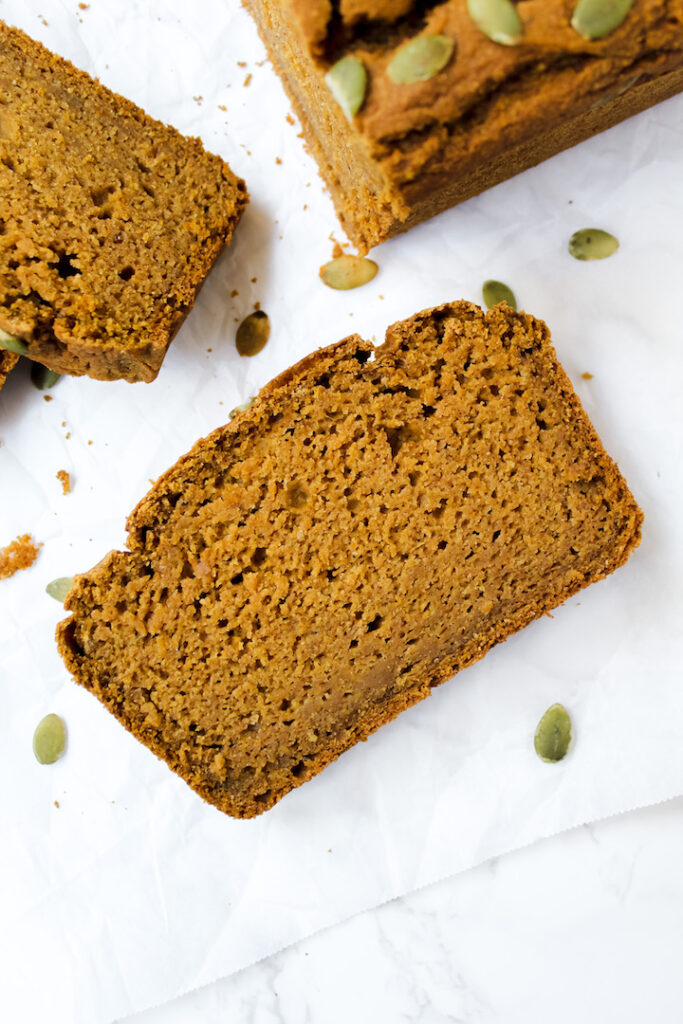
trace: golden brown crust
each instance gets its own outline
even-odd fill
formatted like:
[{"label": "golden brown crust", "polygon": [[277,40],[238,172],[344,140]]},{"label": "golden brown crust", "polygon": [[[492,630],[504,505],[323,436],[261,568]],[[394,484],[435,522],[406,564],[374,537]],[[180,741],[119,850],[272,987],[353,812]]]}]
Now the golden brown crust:
[{"label": "golden brown crust", "polygon": [[[298,20],[307,4],[297,0],[246,0],[276,68],[300,116],[308,143],[331,190],[342,224],[362,252],[398,231],[501,180],[506,154],[518,154],[508,176],[680,90],[683,65],[683,0],[637,0],[621,26],[602,40],[587,41],[571,27],[573,0],[522,0],[517,6],[525,31],[517,46],[503,46],[490,41],[471,20],[465,0],[423,5],[357,2],[336,12],[314,38],[302,36]],[[433,79],[408,85],[394,83],[386,71],[391,59],[405,41],[420,33],[448,35],[455,43],[454,58]],[[349,52],[361,58],[368,72],[369,86],[363,107],[350,125],[325,92],[324,75],[333,61]],[[628,96],[637,89],[638,104],[629,104]]]},{"label": "golden brown crust", "polygon": [[58,627],[59,650],[78,682],[92,691],[121,722],[208,801],[238,818],[257,814],[503,639],[624,563],[639,541],[642,514],[594,431],[555,356],[545,324],[500,305],[487,314],[462,301],[426,311],[389,328],[384,345],[376,349],[354,336],[306,358],[266,386],[249,409],[204,439],[159,480],[129,518],[129,552],[113,552],[74,585],[65,603],[72,616]]},{"label": "golden brown crust", "polygon": [[140,108],[104,87],[21,32],[0,22],[0,85],[4,101],[0,115],[0,190],[4,198],[0,239],[0,328],[27,342],[30,357],[59,372],[110,380],[153,381],[170,342],[190,310],[211,266],[230,239],[248,199],[245,186],[220,158],[206,152],[198,139],[189,138],[147,116]]}]

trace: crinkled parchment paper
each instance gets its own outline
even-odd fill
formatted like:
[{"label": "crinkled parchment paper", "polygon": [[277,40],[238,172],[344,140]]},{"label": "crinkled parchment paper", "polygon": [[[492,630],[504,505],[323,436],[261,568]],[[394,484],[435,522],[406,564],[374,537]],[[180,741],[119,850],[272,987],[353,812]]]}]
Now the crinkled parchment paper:
[{"label": "crinkled parchment paper", "polygon": [[[153,385],[62,379],[46,403],[21,365],[0,394],[0,545],[27,531],[44,545],[34,568],[0,583],[0,755],[3,781],[0,799],[0,989],[7,1020],[103,1024],[230,973],[326,925],[558,830],[683,793],[683,320],[681,306],[683,259],[683,96],[672,100],[377,249],[380,274],[362,290],[334,294],[317,280],[340,229],[255,32],[237,0],[93,1],[85,11],[73,0],[0,0],[0,17],[21,26],[159,117],[201,137],[246,179],[253,198],[231,248],[221,259]],[[158,474],[275,374],[310,351],[352,332],[380,340],[389,323],[439,302],[462,297],[479,301],[484,279],[508,281],[522,307],[547,319],[559,354],[609,452],[617,459],[646,515],[643,543],[627,566],[504,644],[258,819],[240,823],[207,806],[69,678],[56,653],[52,634],[63,609],[43,592],[48,580],[88,568],[124,539],[124,518]],[[570,708],[577,734],[571,755],[557,767],[539,762],[531,741],[539,715],[556,700]],[[64,716],[69,732],[67,756],[51,768],[37,765],[30,746],[34,726],[50,710]],[[585,226],[601,226],[620,237],[619,253],[603,262],[578,263],[566,254],[569,235]],[[272,341],[254,360],[239,358],[233,345],[235,325],[259,302],[272,318]],[[64,497],[55,475],[62,468],[73,474],[73,493]]]}]

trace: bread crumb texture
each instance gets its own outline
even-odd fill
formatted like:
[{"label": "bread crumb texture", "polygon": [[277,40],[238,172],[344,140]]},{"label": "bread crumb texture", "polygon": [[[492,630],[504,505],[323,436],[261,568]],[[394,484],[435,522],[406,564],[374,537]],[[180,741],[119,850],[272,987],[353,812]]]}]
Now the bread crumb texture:
[{"label": "bread crumb texture", "polygon": [[426,311],[393,326],[379,349],[355,336],[313,354],[266,386],[249,409],[199,443],[160,479],[128,519],[130,551],[115,551],[77,580],[65,603],[72,616],[58,626],[58,645],[69,669],[118,719],[210,802],[231,815],[249,817],[262,812],[351,747],[514,632],[621,565],[639,541],[641,514],[616,466],[605,452],[556,358],[544,323],[500,305],[488,313],[461,301]]},{"label": "bread crumb texture", "polygon": [[9,373],[16,363],[19,357],[15,354],[9,351],[0,349],[0,389],[3,386]]},{"label": "bread crumb texture", "polygon": [[99,379],[154,380],[169,344],[193,304],[198,291],[220,251],[228,243],[248,198],[244,184],[219,157],[207,153],[198,139],[183,137],[21,33],[0,22],[0,192],[3,202],[0,236],[0,327],[28,344],[28,356],[60,373],[85,374]]},{"label": "bread crumb texture", "polygon": [[41,545],[35,543],[30,534],[25,534],[18,537],[8,545],[0,550],[0,579],[9,578],[19,571],[31,567],[38,556]]},{"label": "bread crumb texture", "polygon": [[69,472],[62,469],[57,472],[56,477],[61,482],[63,494],[66,495],[71,492],[71,480]]}]

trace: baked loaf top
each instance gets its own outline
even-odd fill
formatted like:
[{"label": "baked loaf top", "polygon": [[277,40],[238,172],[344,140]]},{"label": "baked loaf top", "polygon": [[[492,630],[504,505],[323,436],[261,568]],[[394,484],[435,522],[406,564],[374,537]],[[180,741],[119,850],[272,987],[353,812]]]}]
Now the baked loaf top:
[{"label": "baked loaf top", "polygon": [[623,563],[639,540],[641,513],[582,410],[541,322],[500,305],[488,314],[462,301],[424,312],[390,328],[380,349],[353,336],[302,361],[266,387],[247,411],[200,442],[158,481],[129,518],[129,551],[111,553],[91,571],[78,577],[65,603],[72,615],[58,626],[58,645],[68,667],[124,724],[207,800],[233,816],[247,817],[260,813],[357,742],[512,633]]},{"label": "baked loaf top", "polygon": [[[309,52],[324,73],[341,55],[354,54],[362,60],[368,73],[368,93],[353,123],[389,177],[407,186],[407,200],[411,202],[410,183],[422,174],[441,175],[455,164],[466,169],[470,157],[483,164],[494,154],[578,115],[636,85],[683,66],[683,0],[635,0],[623,23],[604,38],[588,42],[570,24],[577,0],[521,0],[516,6],[524,29],[519,44],[508,46],[493,42],[478,28],[468,12],[467,0],[425,3],[414,0],[342,0],[333,6],[329,0],[270,0],[288,10],[298,23]],[[420,35],[448,35],[454,42],[453,55],[446,67],[427,81],[397,85],[386,72],[397,50],[408,40]]]},{"label": "baked loaf top", "polygon": [[28,355],[57,371],[105,379],[153,380],[169,343],[191,306],[206,275],[230,236],[247,201],[246,187],[220,158],[204,151],[202,144],[155,120],[22,33],[0,22],[0,188],[2,199],[0,242],[0,328],[28,343]]}]

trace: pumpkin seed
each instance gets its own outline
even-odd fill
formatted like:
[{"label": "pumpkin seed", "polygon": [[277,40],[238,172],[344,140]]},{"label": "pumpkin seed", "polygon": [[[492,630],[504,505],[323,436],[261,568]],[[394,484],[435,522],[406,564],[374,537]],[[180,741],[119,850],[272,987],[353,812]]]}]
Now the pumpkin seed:
[{"label": "pumpkin seed", "polygon": [[579,0],[572,17],[571,24],[575,31],[588,40],[595,40],[603,38],[620,26],[626,17],[634,0]]},{"label": "pumpkin seed", "polygon": [[359,58],[349,54],[337,61],[327,74],[325,80],[333,96],[342,109],[348,120],[352,119],[362,106],[365,98],[367,85],[367,72],[363,63]]},{"label": "pumpkin seed", "polygon": [[46,587],[46,593],[53,598],[63,603],[67,595],[74,583],[73,577],[62,577],[51,581]]},{"label": "pumpkin seed", "polygon": [[543,760],[550,763],[558,762],[566,756],[572,740],[572,723],[568,712],[563,705],[557,703],[549,707],[540,720],[537,727],[534,738],[534,745],[537,755]]},{"label": "pumpkin seed", "polygon": [[240,413],[245,411],[251,407],[255,399],[255,395],[248,400],[232,409],[229,413],[229,420],[233,419]]},{"label": "pumpkin seed", "polygon": [[28,345],[21,339],[15,337],[0,329],[0,348],[10,351],[18,355],[26,355],[28,352]]},{"label": "pumpkin seed", "polygon": [[348,254],[344,254],[331,260],[320,268],[319,275],[325,285],[337,290],[347,290],[359,287],[366,284],[374,278],[379,270],[375,262],[366,258]]},{"label": "pumpkin seed", "polygon": [[431,79],[447,65],[453,53],[454,43],[450,37],[443,35],[421,35],[408,42],[399,49],[387,67],[388,76],[397,84],[410,84]]},{"label": "pumpkin seed", "polygon": [[235,340],[238,353],[242,356],[250,357],[256,355],[265,347],[270,335],[270,323],[268,315],[263,310],[257,310],[246,317],[238,327]]},{"label": "pumpkin seed", "polygon": [[607,258],[616,252],[619,247],[619,242],[614,236],[600,229],[592,228],[578,230],[572,235],[568,245],[569,252],[576,260],[590,260]]},{"label": "pumpkin seed", "polygon": [[34,362],[31,367],[31,380],[35,387],[40,390],[46,390],[52,388],[60,378],[60,374],[38,363]]},{"label": "pumpkin seed", "polygon": [[484,302],[488,310],[500,302],[504,302],[514,310],[517,310],[516,298],[512,290],[507,285],[502,282],[494,280],[487,280],[482,287],[482,293]]},{"label": "pumpkin seed", "polygon": [[36,758],[40,764],[51,764],[57,761],[64,751],[66,742],[66,732],[63,720],[57,715],[52,713],[47,715],[38,723],[33,736],[33,750]]},{"label": "pumpkin seed", "polygon": [[519,42],[523,34],[523,25],[515,5],[509,0],[467,0],[468,11],[470,16],[480,30],[494,42],[504,45],[514,45]]}]

